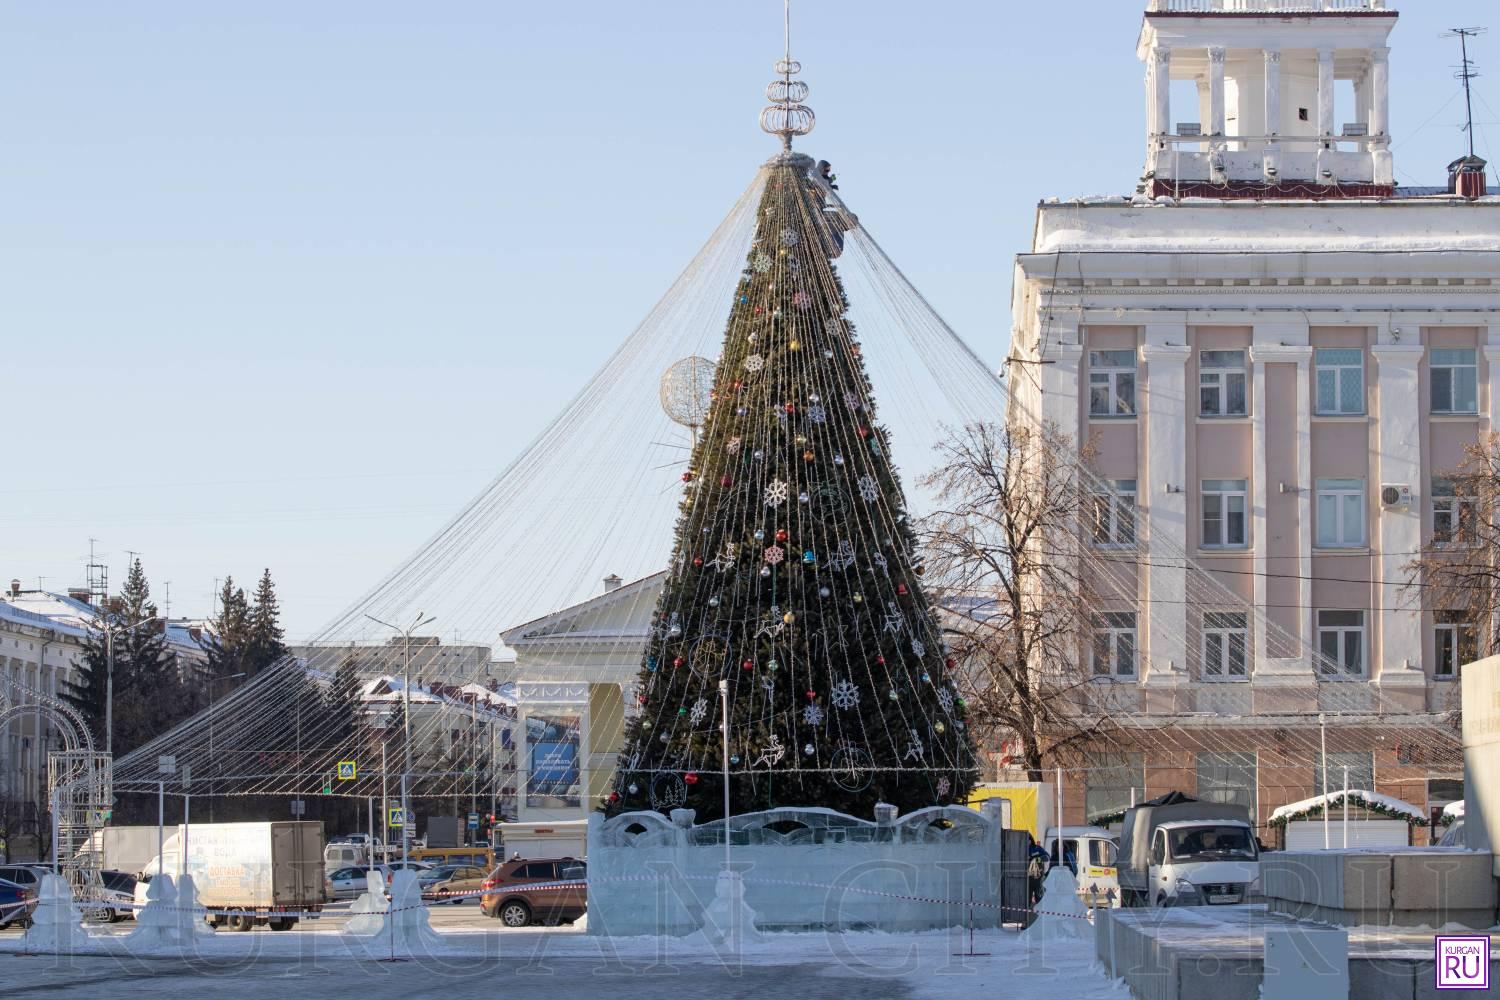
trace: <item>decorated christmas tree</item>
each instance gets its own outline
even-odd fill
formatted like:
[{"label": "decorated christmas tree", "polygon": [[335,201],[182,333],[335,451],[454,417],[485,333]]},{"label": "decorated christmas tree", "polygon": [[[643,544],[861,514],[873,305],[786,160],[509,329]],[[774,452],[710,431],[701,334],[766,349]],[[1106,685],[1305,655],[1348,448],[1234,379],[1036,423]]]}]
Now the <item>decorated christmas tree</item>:
[{"label": "decorated christmas tree", "polygon": [[673,555],[637,684],[638,714],[628,723],[616,781],[604,810],[694,808],[700,822],[724,815],[722,709],[727,697],[730,814],[790,805],[826,807],[868,819],[878,801],[909,809],[964,801],[973,784],[973,749],[936,612],[924,598],[920,558],[886,432],[881,426],[835,263],[850,221],[810,158],[790,151],[790,135],[803,134],[796,101],[807,92],[793,67],[771,89],[787,150],[767,164],[754,238],[742,279],[735,291],[704,417],[687,467]]}]

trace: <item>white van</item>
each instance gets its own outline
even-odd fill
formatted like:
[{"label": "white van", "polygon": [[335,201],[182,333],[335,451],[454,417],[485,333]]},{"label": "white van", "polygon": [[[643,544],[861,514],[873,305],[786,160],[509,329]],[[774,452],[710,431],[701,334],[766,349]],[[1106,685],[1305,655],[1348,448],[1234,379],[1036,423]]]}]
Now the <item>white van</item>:
[{"label": "white van", "polygon": [[1049,865],[1066,864],[1076,878],[1079,896],[1088,907],[1117,907],[1121,905],[1116,865],[1118,842],[1116,836],[1103,828],[1091,826],[1063,826],[1061,830],[1061,854],[1059,854],[1059,830],[1055,827],[1046,829],[1043,846],[1049,856]]},{"label": "white van", "polygon": [[1163,823],[1156,827],[1151,843],[1148,883],[1151,887],[1148,897],[1151,905],[1219,905],[1249,902],[1261,895],[1259,852],[1250,824],[1231,820],[1208,822],[1201,820],[1180,820]]}]

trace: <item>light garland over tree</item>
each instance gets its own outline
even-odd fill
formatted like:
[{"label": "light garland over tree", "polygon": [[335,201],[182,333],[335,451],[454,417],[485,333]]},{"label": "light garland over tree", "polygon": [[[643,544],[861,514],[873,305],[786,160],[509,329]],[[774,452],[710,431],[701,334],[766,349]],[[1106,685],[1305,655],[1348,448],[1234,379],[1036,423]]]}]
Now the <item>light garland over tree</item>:
[{"label": "light garland over tree", "polygon": [[790,151],[791,139],[813,127],[804,84],[791,78],[800,68],[788,59],[780,64],[761,125],[784,139],[784,152],[768,163],[747,265],[733,297],[713,386],[686,472],[674,550],[637,684],[639,714],[628,723],[615,784],[603,807],[610,814],[640,809],[694,808],[700,821],[723,816],[721,679],[726,680],[729,721],[729,809],[734,814],[788,805],[819,806],[868,817],[878,801],[909,809],[964,802],[974,782],[974,751],[952,661],[922,586],[923,569],[886,431],[877,422],[874,398],[836,268],[849,218],[810,158]]}]

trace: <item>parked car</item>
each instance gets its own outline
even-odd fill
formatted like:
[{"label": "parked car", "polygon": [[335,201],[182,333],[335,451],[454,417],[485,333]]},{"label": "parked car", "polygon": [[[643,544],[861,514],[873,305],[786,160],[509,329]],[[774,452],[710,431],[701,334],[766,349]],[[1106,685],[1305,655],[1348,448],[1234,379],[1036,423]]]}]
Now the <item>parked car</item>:
[{"label": "parked car", "polygon": [[134,902],[137,879],[131,874],[124,872],[107,870],[100,873],[102,882],[104,901],[108,904],[107,919],[112,922],[133,918],[135,914]]},{"label": "parked car", "polygon": [[37,893],[34,887],[29,888],[5,879],[0,879],[0,928],[11,926],[29,927],[37,904]]},{"label": "parked car", "polygon": [[[585,913],[587,904],[586,863],[571,857],[553,860],[519,859],[502,863],[482,882],[481,910],[487,916],[499,918],[506,927],[523,927],[537,921],[551,925],[560,922],[570,923]],[[564,881],[578,883],[550,888],[532,888],[536,886]]]},{"label": "parked car", "polygon": [[329,901],[355,898],[367,891],[368,883],[367,870],[361,867],[343,867],[326,874],[324,888],[325,896]]},{"label": "parked car", "polygon": [[41,876],[51,872],[50,867],[40,865],[18,864],[0,865],[0,878],[31,890],[33,897],[37,895]]},{"label": "parked car", "polygon": [[[457,894],[476,892],[485,888],[484,883],[487,878],[487,870],[469,865],[445,865],[432,870],[430,878],[420,877],[423,889],[423,899],[438,900]],[[456,905],[460,904],[473,897],[461,896],[448,900]]]}]

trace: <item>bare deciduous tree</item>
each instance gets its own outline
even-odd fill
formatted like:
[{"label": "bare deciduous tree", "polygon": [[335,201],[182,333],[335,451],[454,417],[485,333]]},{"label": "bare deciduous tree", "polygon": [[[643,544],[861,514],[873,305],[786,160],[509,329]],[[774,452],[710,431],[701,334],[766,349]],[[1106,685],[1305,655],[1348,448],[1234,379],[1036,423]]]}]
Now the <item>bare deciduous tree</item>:
[{"label": "bare deciduous tree", "polygon": [[982,746],[1006,739],[1018,742],[1021,762],[1032,780],[1041,780],[1046,761],[1068,758],[1099,739],[1110,725],[1108,713],[1097,709],[1102,688],[1094,683],[1084,655],[1094,601],[1081,542],[1098,515],[1101,499],[1078,479],[1077,449],[1064,448],[1065,438],[1054,428],[974,424],[952,432],[938,447],[943,464],[922,482],[936,493],[937,510],[922,521],[922,532],[933,596],[942,604],[949,641],[971,684],[968,709]]}]

